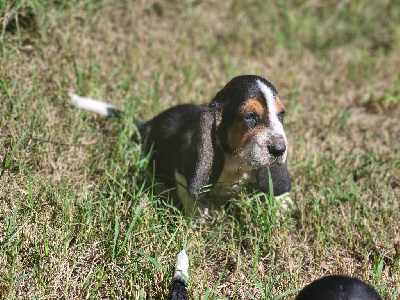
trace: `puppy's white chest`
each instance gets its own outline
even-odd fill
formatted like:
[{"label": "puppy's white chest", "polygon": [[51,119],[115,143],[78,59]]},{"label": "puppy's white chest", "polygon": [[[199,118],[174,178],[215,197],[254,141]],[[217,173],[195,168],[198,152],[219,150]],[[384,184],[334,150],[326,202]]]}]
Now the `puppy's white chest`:
[{"label": "puppy's white chest", "polygon": [[249,166],[244,163],[238,158],[234,158],[230,156],[226,155],[225,158],[225,163],[222,171],[217,183],[212,190],[212,194],[220,198],[229,198],[237,196],[237,194],[240,188],[240,184],[247,181],[252,181],[254,178],[254,172]]}]

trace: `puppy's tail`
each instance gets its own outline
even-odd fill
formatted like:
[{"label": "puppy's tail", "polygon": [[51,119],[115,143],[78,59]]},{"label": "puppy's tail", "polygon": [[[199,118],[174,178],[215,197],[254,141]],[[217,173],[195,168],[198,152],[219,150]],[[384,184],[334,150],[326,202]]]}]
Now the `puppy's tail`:
[{"label": "puppy's tail", "polygon": [[110,104],[102,102],[101,101],[90,98],[82,97],[78,95],[71,92],[68,93],[71,99],[71,103],[75,105],[79,108],[84,110],[91,111],[104,116],[111,117],[120,117],[123,113],[124,112],[116,108]]},{"label": "puppy's tail", "polygon": [[[110,104],[101,101],[86,97],[82,97],[72,92],[68,92],[69,97],[70,95],[71,103],[79,108],[84,110],[91,111],[104,116],[109,117],[113,117],[120,118],[124,113],[123,111],[116,108]],[[140,130],[144,126],[146,122],[139,120],[135,120],[135,126]]]},{"label": "puppy's tail", "polygon": [[177,261],[175,270],[173,280],[171,295],[170,300],[188,300],[188,291],[187,293],[188,278],[189,258],[184,249],[177,255]]}]

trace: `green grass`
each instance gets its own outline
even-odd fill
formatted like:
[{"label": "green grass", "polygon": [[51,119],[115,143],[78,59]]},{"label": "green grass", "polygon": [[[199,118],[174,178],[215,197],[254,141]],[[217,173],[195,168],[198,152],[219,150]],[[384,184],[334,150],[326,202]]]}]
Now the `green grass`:
[{"label": "green grass", "polygon": [[[229,297],[236,299],[292,299],[302,286],[323,275],[341,273],[363,278],[377,289],[385,299],[397,299],[400,294],[400,209],[399,204],[400,184],[400,109],[400,57],[400,7],[396,1],[207,1],[91,1],[0,0],[0,299],[32,298],[45,299],[118,298],[147,299],[166,299],[177,253],[185,246],[191,259],[189,292],[193,299],[211,299]],[[202,103],[210,101],[217,91],[235,75],[258,74],[270,80],[278,90],[287,111],[285,125],[289,143],[289,167],[293,181],[293,198],[298,209],[285,210],[263,194],[251,194],[244,189],[241,198],[234,203],[235,212],[220,210],[209,220],[185,218],[164,194],[158,195],[144,173],[149,160],[141,158],[140,147],[131,141],[135,118],[148,119],[170,106],[182,103]],[[107,120],[93,114],[79,111],[69,105],[67,94],[70,90],[107,101],[127,112],[122,120]]]}]

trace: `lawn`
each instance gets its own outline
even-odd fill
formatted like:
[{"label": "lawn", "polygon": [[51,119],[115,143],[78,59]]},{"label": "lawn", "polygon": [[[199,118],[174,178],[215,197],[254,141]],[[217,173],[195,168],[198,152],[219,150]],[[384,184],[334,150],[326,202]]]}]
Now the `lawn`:
[{"label": "lawn", "polygon": [[[375,287],[385,299],[399,299],[400,292],[400,6],[396,0],[378,1],[356,0],[352,1],[314,0],[291,1],[217,0],[146,1],[76,0],[0,0],[0,299],[107,299],[111,298],[167,299],[177,253],[185,246],[191,258],[189,295],[194,299],[293,299],[301,287],[324,275],[345,274],[362,278]],[[148,119],[167,108],[182,103],[207,103],[233,76],[256,73],[274,84],[286,109],[285,129],[289,142],[289,170],[292,178],[294,207],[286,210],[266,195],[243,190],[239,199],[232,204],[234,211],[217,210],[211,220],[186,217],[172,205],[165,193],[158,194],[144,174],[149,161],[140,154],[140,145],[131,142],[135,118]],[[100,99],[127,111],[121,120],[109,119],[75,109],[69,103],[67,91]]]}]

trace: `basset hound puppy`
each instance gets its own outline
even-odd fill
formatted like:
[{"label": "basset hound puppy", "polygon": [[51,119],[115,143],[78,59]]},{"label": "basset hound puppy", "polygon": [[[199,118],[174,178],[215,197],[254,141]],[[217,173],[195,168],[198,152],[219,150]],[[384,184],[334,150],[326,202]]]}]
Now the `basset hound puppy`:
[{"label": "basset hound puppy", "polygon": [[[378,293],[372,286],[357,278],[341,275],[330,275],[317,279],[305,287],[300,291],[295,299],[298,300],[382,300],[381,296]],[[171,300],[185,300],[189,299],[187,288],[189,281],[189,258],[184,249],[178,255],[172,285],[170,297]]]},{"label": "basset hound puppy", "polygon": [[[274,86],[264,78],[253,75],[246,75],[233,78],[219,91],[211,102],[204,104],[185,104],[170,108],[146,122],[136,122],[141,136],[144,153],[152,151],[156,176],[169,188],[176,188],[176,193],[188,216],[197,210],[206,211],[216,203],[221,204],[238,194],[241,183],[250,183],[263,192],[270,193],[269,172],[271,176],[274,196],[281,196],[290,192],[291,184],[286,164],[287,156],[287,140],[283,125],[285,109]],[[78,107],[108,116],[118,115],[122,112],[110,105],[88,98],[84,98],[70,93],[71,99]]]}]

